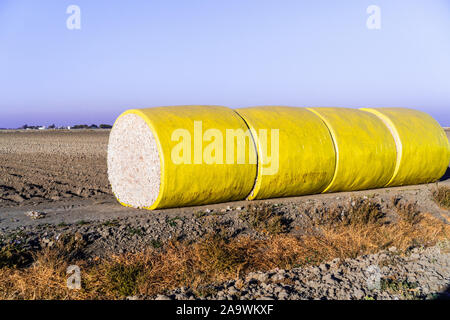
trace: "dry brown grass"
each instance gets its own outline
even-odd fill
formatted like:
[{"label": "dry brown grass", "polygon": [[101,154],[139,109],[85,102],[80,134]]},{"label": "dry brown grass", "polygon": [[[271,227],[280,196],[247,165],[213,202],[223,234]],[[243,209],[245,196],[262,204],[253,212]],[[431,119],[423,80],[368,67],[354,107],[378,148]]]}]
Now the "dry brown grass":
[{"label": "dry brown grass", "polygon": [[450,187],[444,186],[438,186],[433,192],[433,197],[436,203],[442,208],[446,209],[450,209]]},{"label": "dry brown grass", "polygon": [[[0,299],[114,299],[137,294],[152,295],[183,286],[189,286],[201,294],[203,289],[210,284],[239,277],[249,272],[282,268],[287,269],[298,266],[316,264],[336,258],[354,258],[361,255],[373,253],[392,246],[403,252],[412,246],[429,246],[450,237],[450,226],[428,214],[417,214],[412,208],[399,210],[399,218],[392,222],[387,222],[379,206],[369,201],[359,200],[352,205],[353,209],[337,208],[328,213],[329,218],[327,223],[312,222],[308,233],[298,238],[288,234],[273,234],[264,239],[254,239],[247,237],[228,239],[215,235],[210,236],[193,243],[178,241],[171,241],[160,249],[151,248],[139,253],[114,256],[108,259],[99,259],[93,262],[76,261],[77,256],[69,256],[69,252],[65,248],[69,243],[73,251],[74,244],[69,241],[52,249],[47,249],[36,255],[34,264],[28,268],[6,267],[0,268]],[[82,290],[70,290],[66,288],[66,269],[69,264],[78,264],[82,271]],[[414,219],[410,218],[413,211]]]},{"label": "dry brown grass", "polygon": [[52,249],[45,249],[35,255],[35,261],[29,268],[0,268],[0,275],[1,282],[0,287],[0,294],[2,299],[68,299],[72,298],[71,293],[66,286],[66,277],[65,273],[66,269],[69,264],[66,260],[62,258],[56,250]]}]

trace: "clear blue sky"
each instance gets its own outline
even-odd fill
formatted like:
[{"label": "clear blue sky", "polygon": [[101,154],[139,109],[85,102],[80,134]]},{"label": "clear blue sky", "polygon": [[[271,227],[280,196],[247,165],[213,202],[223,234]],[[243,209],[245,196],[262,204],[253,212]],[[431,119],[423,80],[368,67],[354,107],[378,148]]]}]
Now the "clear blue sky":
[{"label": "clear blue sky", "polygon": [[[416,108],[430,113],[443,125],[450,125],[450,0],[328,0],[303,1],[299,0],[160,0],[135,1],[89,0],[0,0],[0,127],[17,127],[24,124],[112,123],[121,112],[129,108],[187,104],[210,104],[234,107],[260,105],[373,107],[396,106]],[[371,3],[381,7],[381,30],[366,29],[367,8]],[[67,7],[73,3],[81,8],[81,30],[66,29]]]}]

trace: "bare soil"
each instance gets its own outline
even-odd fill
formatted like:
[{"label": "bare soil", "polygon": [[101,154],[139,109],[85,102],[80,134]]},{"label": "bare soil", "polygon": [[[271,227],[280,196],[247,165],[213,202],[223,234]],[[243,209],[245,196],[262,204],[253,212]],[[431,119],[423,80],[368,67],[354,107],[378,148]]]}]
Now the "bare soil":
[{"label": "bare soil", "polygon": [[44,202],[58,201],[62,199],[72,199],[97,198],[111,193],[107,177],[106,162],[107,143],[109,134],[109,130],[51,131],[36,131],[8,131],[0,132],[0,207],[38,204]]}]

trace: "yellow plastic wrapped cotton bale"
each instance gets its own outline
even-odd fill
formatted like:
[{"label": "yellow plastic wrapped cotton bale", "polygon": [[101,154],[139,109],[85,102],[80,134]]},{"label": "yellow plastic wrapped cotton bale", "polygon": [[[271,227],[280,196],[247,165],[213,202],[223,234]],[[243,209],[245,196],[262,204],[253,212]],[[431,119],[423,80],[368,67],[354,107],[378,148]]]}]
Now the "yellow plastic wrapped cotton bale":
[{"label": "yellow plastic wrapped cotton bale", "polygon": [[256,182],[249,199],[259,199],[319,193],[325,189],[333,177],[335,165],[335,151],[329,131],[322,120],[312,112],[304,108],[269,106],[237,109],[236,111],[243,117],[250,129],[257,145],[258,155],[258,172]]},{"label": "yellow plastic wrapped cotton bale", "polygon": [[336,166],[333,178],[331,182],[324,191],[325,192],[360,190],[365,189],[376,188],[385,186],[391,178],[394,172],[396,160],[396,147],[394,139],[389,130],[377,116],[360,110],[348,108],[307,108],[319,116],[326,124],[332,136],[334,142],[336,153]]},{"label": "yellow plastic wrapped cotton bale", "polygon": [[119,202],[126,206],[150,209],[195,205],[245,199],[252,189],[256,176],[256,157],[250,159],[256,152],[249,130],[242,118],[231,109],[218,106],[178,106],[128,110],[116,120],[110,134],[108,149],[108,174],[112,190]]},{"label": "yellow plastic wrapped cotton bale", "polygon": [[377,116],[388,127],[395,139],[397,148],[397,159],[394,174],[386,186],[395,186],[433,182],[443,176],[450,162],[450,149],[449,142],[444,131],[438,123],[429,115],[423,112],[415,110],[403,108],[363,108],[361,109]]}]

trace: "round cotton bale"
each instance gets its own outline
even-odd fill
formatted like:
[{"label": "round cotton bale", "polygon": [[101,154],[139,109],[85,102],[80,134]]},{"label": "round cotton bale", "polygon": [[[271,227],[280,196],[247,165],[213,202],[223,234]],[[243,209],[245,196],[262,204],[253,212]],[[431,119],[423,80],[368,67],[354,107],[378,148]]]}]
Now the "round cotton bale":
[{"label": "round cotton bale", "polygon": [[363,108],[361,109],[377,116],[388,127],[395,139],[397,151],[397,156],[395,170],[392,178],[388,181],[387,186],[396,186],[434,182],[443,176],[450,162],[450,147],[449,142],[444,131],[436,120],[426,113],[416,110],[404,108]]},{"label": "round cotton bale", "polygon": [[255,185],[248,199],[259,199],[319,193],[325,189],[333,177],[335,166],[335,152],[331,136],[324,122],[314,113],[304,108],[273,106],[244,108],[236,110],[246,122],[251,131],[256,143],[258,154],[258,172]]},{"label": "round cotton bale", "polygon": [[382,187],[390,180],[394,172],[396,160],[396,144],[389,130],[377,116],[360,110],[348,108],[307,108],[315,113],[325,122],[332,136],[336,152],[336,166],[333,179],[323,192],[359,190]]},{"label": "round cotton bale", "polygon": [[[256,175],[256,160],[239,163],[226,158],[230,153],[237,153],[237,144],[226,140],[227,132],[247,132],[248,128],[242,118],[229,108],[217,106],[179,106],[128,110],[116,120],[110,134],[107,160],[108,166],[108,175],[113,192],[120,203],[129,207],[152,209],[196,205],[245,199],[252,189]],[[255,153],[255,147],[249,133],[246,148],[247,153]]]}]

